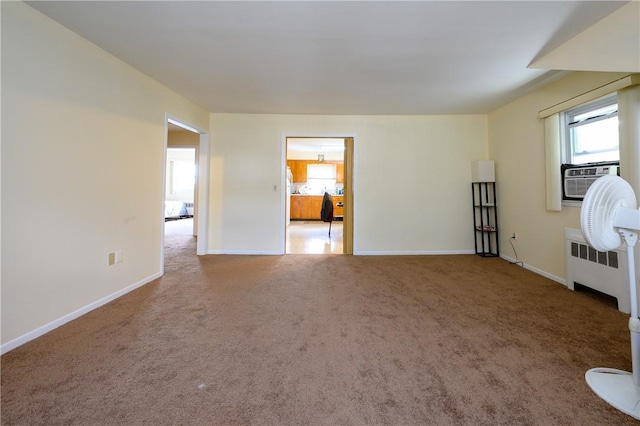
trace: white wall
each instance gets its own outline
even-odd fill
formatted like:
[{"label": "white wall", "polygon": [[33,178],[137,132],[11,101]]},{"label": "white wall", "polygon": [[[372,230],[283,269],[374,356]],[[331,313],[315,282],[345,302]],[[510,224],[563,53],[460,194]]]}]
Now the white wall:
[{"label": "white wall", "polygon": [[487,158],[487,117],[483,115],[451,116],[327,116],[211,114],[212,147],[209,252],[214,253],[282,253],[283,199],[281,195],[283,176],[283,135],[344,136],[355,135],[354,197],[355,201],[354,254],[471,252],[473,248],[473,234],[470,179],[470,161]]},{"label": "white wall", "polygon": [[577,72],[562,78],[489,114],[489,157],[495,160],[498,193],[501,253],[512,258],[516,256],[508,242],[512,232],[517,232],[518,237],[514,244],[519,257],[527,266],[562,283],[565,278],[564,227],[580,229],[580,207],[563,207],[561,212],[546,211],[545,187],[544,121],[538,117],[538,112],[547,108],[618,79],[627,74],[611,73]]},{"label": "white wall", "polygon": [[179,130],[175,131],[168,131],[167,146],[170,147],[198,147],[200,138],[199,134],[190,131],[184,130],[185,131]]},{"label": "white wall", "polygon": [[[2,341],[3,351],[73,317],[77,311],[101,303],[104,299],[154,278],[160,272],[163,150],[166,111],[205,129],[210,126],[207,112],[68,30],[21,2],[2,2],[2,289]],[[124,262],[108,267],[108,252],[122,249]]]}]

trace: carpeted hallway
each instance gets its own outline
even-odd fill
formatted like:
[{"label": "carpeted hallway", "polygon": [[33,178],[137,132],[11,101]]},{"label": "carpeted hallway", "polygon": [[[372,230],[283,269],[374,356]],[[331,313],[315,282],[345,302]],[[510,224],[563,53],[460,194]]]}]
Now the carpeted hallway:
[{"label": "carpeted hallway", "polygon": [[382,256],[310,255],[262,256],[196,256],[194,238],[168,234],[165,276],[2,357],[2,424],[142,425],[146,424],[373,425],[431,424],[436,425],[572,425],[635,424],[634,420],[612,408],[593,394],[582,378],[586,369],[598,366],[631,369],[627,316],[593,295],[571,292],[562,286],[502,260],[467,256]]}]

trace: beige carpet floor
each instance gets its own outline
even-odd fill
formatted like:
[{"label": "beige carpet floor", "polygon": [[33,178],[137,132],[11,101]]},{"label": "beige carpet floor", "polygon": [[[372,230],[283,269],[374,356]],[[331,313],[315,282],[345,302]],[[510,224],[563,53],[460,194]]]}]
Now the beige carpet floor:
[{"label": "beige carpet floor", "polygon": [[590,391],[583,378],[585,371],[596,365],[631,370],[627,317],[605,300],[587,293],[575,292],[503,260],[466,256],[357,256],[335,255],[238,256],[196,256],[193,237],[167,236],[166,276],[8,353],[1,357],[1,424],[84,425],[241,425],[573,425],[636,424],[630,417],[615,410]]}]

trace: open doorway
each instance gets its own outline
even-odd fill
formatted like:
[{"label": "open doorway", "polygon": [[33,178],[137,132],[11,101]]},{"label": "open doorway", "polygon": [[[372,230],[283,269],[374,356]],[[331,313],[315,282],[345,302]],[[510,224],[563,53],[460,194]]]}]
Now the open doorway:
[{"label": "open doorway", "polygon": [[165,160],[163,169],[164,183],[163,204],[162,208],[163,218],[161,256],[161,266],[164,273],[165,259],[168,244],[190,245],[197,255],[207,254],[208,214],[208,204],[207,200],[209,173],[209,137],[207,132],[182,121],[167,115],[166,119]]},{"label": "open doorway", "polygon": [[[197,146],[170,145],[167,149],[166,155],[165,208],[165,235],[184,235],[193,236],[197,234],[194,220],[196,188],[196,170]],[[175,137],[177,132],[169,132],[169,144]],[[178,140],[185,140],[184,136]]]},{"label": "open doorway", "polygon": [[[352,254],[352,238],[353,203],[351,175],[353,152],[353,138],[337,137],[285,137],[287,168],[285,202],[285,254]],[[322,221],[321,212],[328,198],[332,206],[332,220]]]},{"label": "open doorway", "polygon": [[199,142],[199,134],[178,126],[170,122],[168,128],[165,168],[164,218],[165,222],[164,230],[165,244],[175,244],[175,239],[193,239],[197,234],[196,224],[194,220],[196,201],[196,187],[197,153]]}]

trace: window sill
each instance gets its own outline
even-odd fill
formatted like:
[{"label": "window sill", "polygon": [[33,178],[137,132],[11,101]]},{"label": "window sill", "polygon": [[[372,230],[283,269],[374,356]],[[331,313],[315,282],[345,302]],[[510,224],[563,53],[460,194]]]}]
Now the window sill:
[{"label": "window sill", "polygon": [[582,201],[568,200],[564,200],[561,202],[561,206],[564,207],[576,207],[581,208],[582,204]]}]

